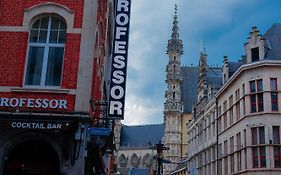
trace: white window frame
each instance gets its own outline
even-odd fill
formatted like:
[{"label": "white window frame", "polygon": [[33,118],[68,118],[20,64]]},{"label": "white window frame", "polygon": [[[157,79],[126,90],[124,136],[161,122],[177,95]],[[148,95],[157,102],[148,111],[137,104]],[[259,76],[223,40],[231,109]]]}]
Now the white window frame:
[{"label": "white window frame", "polygon": [[[65,48],[65,44],[66,40],[64,43],[49,43],[50,35],[52,20],[53,17],[60,19],[62,21],[67,25],[65,21],[60,17],[58,15],[54,15],[50,14],[51,15],[47,15],[41,16],[35,20],[33,22],[29,30],[29,35],[27,52],[26,57],[26,61],[24,75],[23,86],[25,87],[32,88],[51,89],[58,89],[61,87],[63,72],[64,64]],[[62,58],[62,63],[60,79],[60,85],[58,86],[49,86],[45,85],[46,81],[47,66],[48,62],[49,50],[50,47],[63,48],[64,48],[64,50]],[[26,81],[27,67],[28,67],[29,55],[30,48],[35,46],[36,47],[44,47],[44,51],[43,58],[41,73],[40,85],[27,85],[25,81]],[[30,37],[32,28],[35,23],[36,22],[44,17],[48,17],[48,27],[47,31],[46,42],[44,43],[40,43],[30,42]],[[67,27],[66,30],[67,32]]]}]

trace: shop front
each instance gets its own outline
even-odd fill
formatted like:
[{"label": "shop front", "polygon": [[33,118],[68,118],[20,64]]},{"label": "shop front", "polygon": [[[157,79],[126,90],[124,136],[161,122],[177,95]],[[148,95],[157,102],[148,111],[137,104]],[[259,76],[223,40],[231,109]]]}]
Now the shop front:
[{"label": "shop front", "polygon": [[20,175],[24,174],[33,175],[46,175],[50,174],[55,175],[60,175],[60,163],[56,152],[50,144],[44,141],[38,140],[30,140],[19,144],[9,152],[7,156],[5,156],[4,160],[3,175]]},{"label": "shop front", "polygon": [[57,114],[50,115],[39,113],[16,113],[0,112],[0,174],[5,175],[57,175],[68,174],[66,175],[74,174],[83,168],[83,163],[80,161],[84,159],[85,141],[85,128],[87,124],[87,116],[79,114]]}]

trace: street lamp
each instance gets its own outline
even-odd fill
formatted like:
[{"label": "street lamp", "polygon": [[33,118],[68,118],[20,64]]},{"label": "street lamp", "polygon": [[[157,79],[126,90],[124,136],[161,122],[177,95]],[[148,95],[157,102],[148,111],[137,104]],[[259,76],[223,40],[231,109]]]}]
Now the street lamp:
[{"label": "street lamp", "polygon": [[158,168],[157,173],[158,171],[157,175],[161,175],[161,168],[160,168],[162,165],[162,160],[161,156],[163,152],[163,150],[168,150],[171,148],[164,146],[165,145],[161,143],[161,141],[158,142],[160,143],[153,145],[155,146],[150,147],[151,149],[156,150],[157,150],[157,156]]}]

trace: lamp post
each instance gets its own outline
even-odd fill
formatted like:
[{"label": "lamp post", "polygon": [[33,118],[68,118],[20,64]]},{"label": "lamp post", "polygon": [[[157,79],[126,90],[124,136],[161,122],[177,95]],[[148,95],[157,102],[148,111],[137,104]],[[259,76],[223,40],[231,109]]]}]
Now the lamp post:
[{"label": "lamp post", "polygon": [[168,150],[171,148],[164,146],[165,145],[161,143],[161,141],[158,142],[160,143],[153,145],[155,146],[149,147],[152,149],[157,151],[157,162],[158,166],[157,175],[161,175],[162,158],[162,156],[163,150]]}]

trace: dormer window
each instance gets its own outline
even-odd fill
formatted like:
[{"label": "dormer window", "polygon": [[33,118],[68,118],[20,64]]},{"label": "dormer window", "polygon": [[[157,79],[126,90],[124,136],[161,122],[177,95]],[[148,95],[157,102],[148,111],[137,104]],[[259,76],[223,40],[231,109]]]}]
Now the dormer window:
[{"label": "dormer window", "polygon": [[256,48],[252,48],[251,50],[252,62],[258,61],[259,59],[259,49],[257,46]]},{"label": "dormer window", "polygon": [[244,46],[245,47],[246,55],[246,63],[250,63],[262,60],[266,59],[265,58],[265,48],[267,47],[266,44],[266,39],[262,37],[262,36],[257,29],[257,27],[253,27],[252,30],[249,35],[250,35],[247,40],[247,44],[246,42]]}]

